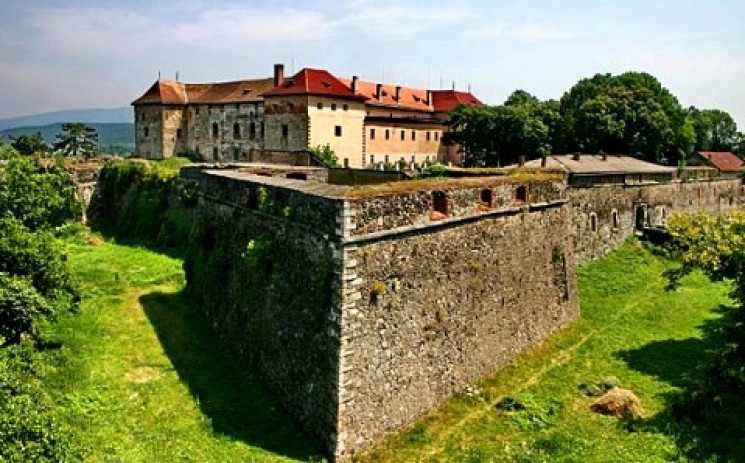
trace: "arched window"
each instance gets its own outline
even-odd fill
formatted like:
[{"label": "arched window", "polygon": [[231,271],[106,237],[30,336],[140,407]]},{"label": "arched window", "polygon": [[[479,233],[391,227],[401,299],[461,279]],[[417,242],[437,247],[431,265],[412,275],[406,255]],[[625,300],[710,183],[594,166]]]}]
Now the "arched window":
[{"label": "arched window", "polygon": [[527,186],[522,185],[524,186],[519,186],[516,190],[515,197],[516,201],[520,202],[527,203],[529,199],[529,194]]},{"label": "arched window", "polygon": [[597,216],[595,213],[591,213],[590,216],[590,228],[592,232],[596,232],[598,231],[598,227]]},{"label": "arched window", "polygon": [[213,138],[217,138],[219,134],[219,128],[217,123],[213,123],[212,126],[212,136]]}]

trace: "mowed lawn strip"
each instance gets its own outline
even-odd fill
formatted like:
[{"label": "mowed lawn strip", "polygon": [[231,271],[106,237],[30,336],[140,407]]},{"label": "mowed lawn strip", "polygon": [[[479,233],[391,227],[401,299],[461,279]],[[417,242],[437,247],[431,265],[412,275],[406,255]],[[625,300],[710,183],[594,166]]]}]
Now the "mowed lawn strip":
[{"label": "mowed lawn strip", "polygon": [[313,444],[279,408],[255,377],[230,353],[221,349],[206,320],[192,308],[183,292],[184,282],[181,261],[145,250],[92,240],[93,246],[75,238],[67,243],[67,251],[71,265],[83,284],[85,296],[81,313],[60,320],[49,337],[64,346],[52,354],[56,359],[44,378],[59,397],[66,418],[77,432],[77,438],[86,450],[88,461],[277,461],[314,459],[318,451]]},{"label": "mowed lawn strip", "polygon": [[[665,408],[667,395],[685,385],[687,376],[704,353],[700,328],[720,304],[729,302],[727,285],[713,283],[699,273],[686,277],[681,288],[674,292],[666,292],[663,271],[673,265],[636,244],[628,244],[601,260],[586,265],[579,270],[581,317],[577,322],[531,351],[520,356],[480,384],[475,393],[458,395],[411,427],[357,458],[361,461],[577,461],[588,462],[667,461],[683,457],[673,433],[653,426],[631,426],[613,417],[600,416],[589,411],[589,405],[596,399],[585,396],[579,388],[582,383],[595,383],[613,375],[623,387],[630,389],[640,398],[645,410],[645,419],[652,421]],[[516,398],[529,405],[527,412],[509,412],[495,406],[506,397]]]}]

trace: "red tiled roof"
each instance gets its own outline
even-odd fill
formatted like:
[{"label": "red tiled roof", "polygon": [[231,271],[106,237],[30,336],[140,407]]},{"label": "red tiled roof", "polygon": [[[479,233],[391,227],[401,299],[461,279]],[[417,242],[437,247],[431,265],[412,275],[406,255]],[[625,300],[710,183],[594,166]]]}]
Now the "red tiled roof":
[{"label": "red tiled roof", "polygon": [[237,103],[262,101],[261,94],[273,87],[273,78],[248,80],[218,83],[190,84],[167,80],[159,80],[142,96],[133,102],[132,105],[151,104],[181,104],[196,103],[200,104],[221,103]]},{"label": "red tiled roof", "polygon": [[453,90],[439,90],[432,92],[433,105],[436,112],[448,112],[453,110],[460,105],[479,106],[483,106],[483,103],[471,93]]},{"label": "red tiled roof", "polygon": [[736,171],[745,170],[745,162],[732,152],[699,152],[698,154],[703,158],[711,165],[721,171]]},{"label": "red tiled roof", "polygon": [[[357,93],[364,96],[368,99],[366,104],[377,106],[395,107],[397,108],[432,112],[432,106],[427,101],[427,90],[404,87],[400,88],[400,98],[396,101],[396,86],[385,84],[381,85],[381,95],[380,99],[376,98],[377,83],[364,81],[359,80],[357,84]],[[351,89],[351,79],[338,79]]]},{"label": "red tiled roof", "polygon": [[283,84],[263,93],[264,97],[278,96],[301,95],[310,95],[327,96],[336,98],[363,101],[367,99],[365,96],[353,93],[350,88],[326,70],[305,68],[292,77],[288,78]]}]

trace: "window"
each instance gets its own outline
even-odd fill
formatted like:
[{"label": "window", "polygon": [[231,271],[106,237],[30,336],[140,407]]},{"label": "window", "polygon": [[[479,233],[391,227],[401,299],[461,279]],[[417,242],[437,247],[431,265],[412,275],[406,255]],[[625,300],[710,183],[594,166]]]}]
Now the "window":
[{"label": "window", "polygon": [[373,140],[375,139],[375,129],[373,128],[371,129],[370,130],[370,139]]},{"label": "window", "polygon": [[261,136],[263,139],[265,131],[265,127],[264,122],[261,122],[260,129],[261,127]]},{"label": "window", "polygon": [[385,131],[385,140],[390,140],[390,131],[391,130],[387,129]]},{"label": "window", "polygon": [[448,200],[447,196],[444,192],[440,191],[432,192],[432,211],[430,216],[431,220],[440,220],[448,217]]},{"label": "window", "polygon": [[282,132],[282,137],[285,141],[286,140],[289,138],[289,126],[286,124],[282,124],[281,128]]},{"label": "window", "polygon": [[342,126],[337,125],[334,129],[334,133],[336,137],[341,137],[342,135]]},{"label": "window", "polygon": [[235,123],[233,127],[233,136],[235,139],[239,139],[241,138],[241,134],[240,125],[237,123]]},{"label": "window", "polygon": [[183,134],[181,128],[178,128],[176,132],[176,137],[177,139],[181,139]]},{"label": "window", "polygon": [[375,157],[374,155],[370,155],[370,164],[374,166],[375,162]]},{"label": "window", "polygon": [[344,104],[342,108],[343,108],[343,111],[348,111],[349,107],[349,105],[348,104]]},{"label": "window", "polygon": [[343,163],[344,168],[349,168],[349,160],[348,158],[344,158]]},{"label": "window", "polygon": [[439,132],[435,132],[435,141],[439,141]]},{"label": "window", "polygon": [[479,195],[479,199],[480,205],[490,209],[493,205],[493,191],[490,189],[482,189]]},{"label": "window", "polygon": [[252,141],[255,138],[256,134],[256,124],[253,122],[252,121],[249,125],[249,137]]},{"label": "window", "polygon": [[295,107],[294,103],[288,103],[287,105],[289,113],[290,112],[294,112]]},{"label": "window", "polygon": [[149,129],[150,128],[146,127],[144,129],[144,136],[147,137],[149,136]]},{"label": "window", "polygon": [[200,126],[198,125],[194,127],[194,134],[195,138],[199,138],[200,136]]},{"label": "window", "polygon": [[525,186],[520,186],[516,189],[516,193],[515,195],[516,201],[520,202],[527,203],[529,199],[528,188]]},{"label": "window", "polygon": [[618,229],[619,227],[619,215],[617,210],[613,210],[612,213],[612,225],[613,229]]},{"label": "window", "polygon": [[316,104],[318,110],[322,110],[324,106],[322,102],[318,102],[317,105]]},{"label": "window", "polygon": [[240,147],[236,146],[233,149],[233,154],[235,159],[239,158],[240,154]]},{"label": "window", "polygon": [[404,141],[405,139],[405,131],[403,130],[401,130],[400,135],[401,140]]},{"label": "window", "polygon": [[597,232],[598,230],[597,220],[597,216],[595,213],[591,213],[590,216],[590,228],[592,232]]},{"label": "window", "polygon": [[217,138],[219,135],[219,128],[217,123],[213,123],[212,126],[212,136],[213,138]]},{"label": "window", "polygon": [[412,130],[411,135],[411,140],[414,141],[416,140],[416,131]]},{"label": "window", "polygon": [[217,147],[213,147],[213,160],[217,161],[218,159],[218,149]]},{"label": "window", "polygon": [[337,105],[335,104],[331,104],[331,109],[332,111],[336,111],[337,109]]},{"label": "window", "polygon": [[426,134],[426,141],[430,141],[431,139],[431,132],[427,131]]},{"label": "window", "polygon": [[195,109],[195,115],[198,116],[200,115],[200,110],[199,106],[196,106]]},{"label": "window", "polygon": [[389,155],[385,155],[384,157],[384,161],[387,165],[390,161]]},{"label": "window", "polygon": [[[667,217],[667,213],[666,208],[663,207],[661,210],[661,222],[664,224],[666,221]],[[732,203],[732,198],[730,198],[730,206]]]}]

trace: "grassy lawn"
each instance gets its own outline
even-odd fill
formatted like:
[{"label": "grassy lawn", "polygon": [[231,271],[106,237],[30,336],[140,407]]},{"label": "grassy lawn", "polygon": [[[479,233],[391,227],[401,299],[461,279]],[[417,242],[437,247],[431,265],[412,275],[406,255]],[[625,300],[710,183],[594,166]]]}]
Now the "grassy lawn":
[{"label": "grassy lawn", "polygon": [[[583,317],[574,325],[484,380],[472,393],[457,396],[413,426],[358,458],[363,461],[654,461],[687,460],[687,452],[673,421],[663,412],[668,395],[685,385],[704,349],[700,327],[714,316],[717,305],[728,302],[726,285],[712,283],[698,273],[685,278],[678,292],[665,292],[661,273],[670,264],[636,245],[628,245],[607,258],[584,267],[579,273]],[[181,261],[141,249],[106,243],[88,245],[81,239],[69,239],[67,249],[72,266],[84,284],[86,298],[81,313],[62,319],[49,337],[64,347],[49,350],[51,361],[45,378],[60,397],[66,419],[73,425],[90,461],[264,461],[317,459],[318,450],[273,401],[258,381],[229,353],[220,348],[205,319],[191,308],[182,292],[184,284]],[[595,382],[612,375],[639,396],[645,408],[645,421],[631,424],[589,412],[588,406],[594,399],[581,394],[579,384]],[[522,412],[506,412],[494,406],[507,396],[517,398],[530,406]]]},{"label": "grassy lawn", "polygon": [[55,357],[45,379],[60,396],[66,418],[76,430],[79,441],[86,448],[89,461],[256,461],[307,460],[317,453],[316,449],[274,402],[255,377],[245,371],[234,357],[220,348],[205,319],[191,308],[181,292],[184,285],[181,261],[140,249],[105,243],[92,245],[76,240],[68,242],[67,249],[72,266],[84,284],[86,295],[81,313],[60,320],[50,338],[64,346],[49,354]]}]

